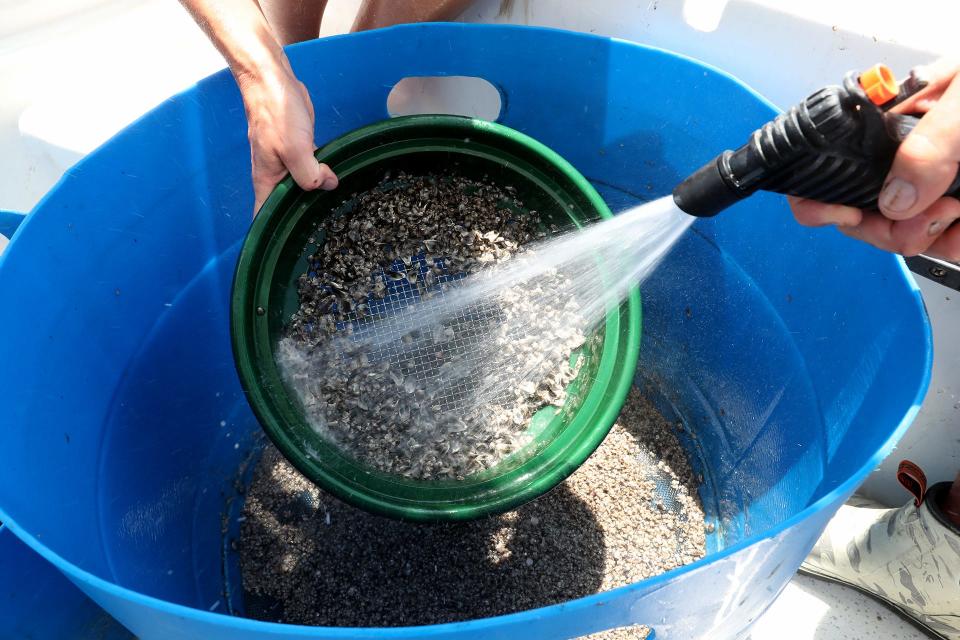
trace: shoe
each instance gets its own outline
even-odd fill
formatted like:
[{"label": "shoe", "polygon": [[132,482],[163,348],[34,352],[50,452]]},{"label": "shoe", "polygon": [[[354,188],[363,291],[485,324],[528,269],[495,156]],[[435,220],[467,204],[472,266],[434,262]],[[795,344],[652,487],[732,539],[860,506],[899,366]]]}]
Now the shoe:
[{"label": "shoe", "polygon": [[945,640],[960,640],[960,529],[943,515],[938,506],[940,497],[949,490],[951,483],[946,481],[919,493],[917,499],[898,509],[884,508],[877,503],[855,496],[839,510],[801,567],[801,572],[847,585],[877,599],[927,632]]}]

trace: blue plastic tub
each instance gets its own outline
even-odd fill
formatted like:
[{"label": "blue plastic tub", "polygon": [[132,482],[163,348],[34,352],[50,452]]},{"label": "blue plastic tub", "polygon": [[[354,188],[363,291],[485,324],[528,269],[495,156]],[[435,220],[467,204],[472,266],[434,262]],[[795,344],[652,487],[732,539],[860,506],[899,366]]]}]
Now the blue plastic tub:
[{"label": "blue plastic tub", "polygon": [[[160,106],[78,164],[24,221],[0,261],[0,363],[0,385],[7,393],[0,436],[0,519],[140,638],[227,640],[246,638],[565,638],[632,623],[653,625],[658,638],[739,637],[784,587],[832,513],[890,450],[913,418],[927,385],[931,354],[929,330],[920,296],[901,260],[845,239],[835,231],[798,228],[780,197],[761,195],[694,226],[644,288],[644,338],[639,377],[695,436],[687,444],[705,478],[702,498],[717,527],[706,559],[650,580],[552,607],[502,617],[434,627],[357,630],[282,626],[229,615],[242,610],[237,559],[231,548],[241,499],[236,490],[248,477],[262,439],[235,376],[228,330],[228,303],[234,260],[250,219],[249,158],[241,100],[228,74],[220,72]],[[386,96],[398,79],[410,75],[471,75],[486,78],[502,92],[501,122],[533,136],[563,154],[602,191],[614,210],[666,193],[685,175],[723,148],[733,147],[775,113],[770,105],[730,76],[681,56],[620,41],[543,29],[455,25],[422,25],[313,42],[290,49],[291,63],[314,97],[320,142],[386,116]]]},{"label": "blue plastic tub", "polygon": [[30,549],[2,526],[0,526],[0,631],[4,640],[134,640],[134,636],[88,598],[51,565]]}]

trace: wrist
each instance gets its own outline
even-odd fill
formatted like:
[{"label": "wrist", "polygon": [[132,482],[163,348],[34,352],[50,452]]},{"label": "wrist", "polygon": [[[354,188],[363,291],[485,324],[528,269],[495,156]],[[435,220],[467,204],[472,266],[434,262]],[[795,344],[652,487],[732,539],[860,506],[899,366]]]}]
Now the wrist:
[{"label": "wrist", "polygon": [[273,47],[265,46],[257,51],[248,51],[229,62],[229,67],[236,81],[245,101],[283,85],[288,81],[288,72],[289,66],[285,59],[285,54],[278,45]]},{"label": "wrist", "polygon": [[257,114],[274,109],[282,100],[290,81],[288,72],[281,66],[260,67],[254,71],[245,71],[234,74],[242,99],[248,120],[256,119]]}]

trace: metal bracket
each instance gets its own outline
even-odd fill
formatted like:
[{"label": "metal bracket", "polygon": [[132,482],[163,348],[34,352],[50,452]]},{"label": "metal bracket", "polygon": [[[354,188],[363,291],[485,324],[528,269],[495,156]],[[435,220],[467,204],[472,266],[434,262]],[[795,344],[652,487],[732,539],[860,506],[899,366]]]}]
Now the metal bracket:
[{"label": "metal bracket", "polygon": [[915,273],[956,291],[960,291],[960,264],[955,263],[923,255],[904,258],[908,267]]}]

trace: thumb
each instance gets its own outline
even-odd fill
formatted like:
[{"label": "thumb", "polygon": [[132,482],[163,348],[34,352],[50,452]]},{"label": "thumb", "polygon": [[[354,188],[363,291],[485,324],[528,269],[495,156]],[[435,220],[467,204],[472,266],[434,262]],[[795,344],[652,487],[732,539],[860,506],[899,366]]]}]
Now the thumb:
[{"label": "thumb", "polygon": [[313,155],[312,146],[304,145],[291,153],[281,154],[281,159],[286,166],[295,182],[304,190],[309,191],[320,187],[323,181],[320,165]]},{"label": "thumb", "polygon": [[301,153],[282,158],[295,182],[303,189],[307,191],[317,189],[332,190],[338,186],[338,178],[326,164],[319,163],[312,152],[301,152]]},{"label": "thumb", "polygon": [[921,120],[900,145],[878,201],[879,210],[888,218],[895,220],[909,219],[925,210],[941,197],[957,175],[960,158],[960,80],[956,76],[939,100]]}]

